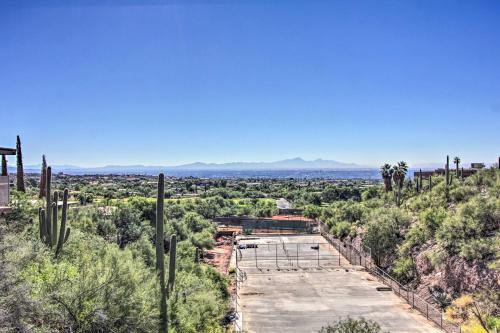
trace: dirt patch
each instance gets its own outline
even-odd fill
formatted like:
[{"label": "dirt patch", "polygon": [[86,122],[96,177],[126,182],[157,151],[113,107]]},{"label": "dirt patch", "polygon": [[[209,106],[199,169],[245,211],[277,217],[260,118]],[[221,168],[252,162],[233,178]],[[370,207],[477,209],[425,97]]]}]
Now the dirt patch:
[{"label": "dirt patch", "polygon": [[230,262],[232,251],[232,237],[221,236],[216,239],[216,245],[214,249],[208,250],[204,252],[204,262],[209,264],[216,268],[220,273],[224,274],[228,274]]}]

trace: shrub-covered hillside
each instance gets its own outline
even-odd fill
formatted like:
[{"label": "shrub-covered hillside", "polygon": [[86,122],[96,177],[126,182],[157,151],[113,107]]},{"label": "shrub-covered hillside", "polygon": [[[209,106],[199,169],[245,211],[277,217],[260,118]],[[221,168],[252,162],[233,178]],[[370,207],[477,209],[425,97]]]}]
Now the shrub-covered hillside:
[{"label": "shrub-covered hillside", "polygon": [[[159,289],[155,263],[154,235],[155,203],[147,198],[133,198],[106,209],[97,205],[74,206],[69,209],[68,224],[71,228],[71,234],[60,255],[55,258],[54,251],[40,240],[37,213],[43,202],[17,192],[13,211],[1,225],[0,242],[0,332],[159,332]],[[229,309],[228,280],[211,267],[196,260],[196,248],[203,249],[212,247],[214,226],[196,211],[196,205],[170,204],[165,211],[165,242],[168,250],[168,235],[176,233],[178,238],[176,285],[169,298],[169,332],[223,332],[222,320]]]},{"label": "shrub-covered hillside", "polygon": [[463,180],[454,176],[447,187],[444,177],[433,176],[430,181],[426,178],[417,184],[418,180],[405,180],[401,188],[401,199],[397,206],[397,184],[393,183],[393,191],[386,191],[384,186],[374,186],[363,191],[361,200],[340,201],[321,207],[321,216],[337,237],[351,239],[356,245],[369,247],[377,264],[384,268],[402,283],[411,285],[429,300],[446,309],[450,320],[463,324],[466,332],[492,332],[494,327],[500,328],[500,272],[500,170],[492,168],[483,170]]}]

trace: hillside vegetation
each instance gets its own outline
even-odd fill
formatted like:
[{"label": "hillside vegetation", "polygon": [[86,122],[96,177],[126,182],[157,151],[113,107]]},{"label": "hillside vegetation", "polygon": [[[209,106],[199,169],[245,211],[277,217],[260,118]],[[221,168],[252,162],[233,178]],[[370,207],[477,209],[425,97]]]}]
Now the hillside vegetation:
[{"label": "hillside vegetation", "polygon": [[[228,292],[231,277],[223,276],[195,255],[214,246],[215,228],[211,222],[212,217],[223,215],[271,216],[277,213],[274,199],[283,197],[293,202],[296,208],[302,208],[306,216],[323,220],[337,237],[353,242],[356,246],[370,248],[375,262],[402,283],[413,287],[426,299],[445,309],[448,319],[462,325],[464,332],[491,332],[500,327],[499,313],[500,193],[500,171],[496,169],[483,170],[463,180],[455,176],[447,186],[443,176],[432,176],[432,185],[427,179],[417,182],[406,177],[405,164],[383,182],[356,180],[244,179],[212,180],[193,178],[166,178],[164,225],[165,252],[168,260],[169,235],[177,234],[177,272],[175,288],[168,300],[169,332],[225,332],[226,314],[231,312]],[[13,211],[0,226],[0,332],[157,332],[159,325],[159,289],[155,263],[155,245],[156,178],[147,176],[78,176],[56,175],[53,184],[55,190],[69,189],[71,203],[68,218],[71,235],[58,256],[39,237],[38,209],[43,206],[43,200],[39,199],[39,175],[26,175],[26,193],[13,191]]]},{"label": "hillside vegetation", "polygon": [[331,227],[331,232],[337,236],[351,241],[359,247],[370,247],[375,262],[400,281],[417,289],[422,296],[446,309],[448,319],[463,325],[464,332],[493,332],[494,328],[500,329],[500,289],[499,285],[500,249],[500,169],[483,170],[464,180],[454,178],[447,187],[444,177],[433,176],[431,182],[424,180],[417,191],[416,180],[405,180],[401,190],[401,200],[398,206],[396,190],[386,192],[382,186],[374,186],[363,191],[361,200],[339,201],[320,208],[320,216]]}]

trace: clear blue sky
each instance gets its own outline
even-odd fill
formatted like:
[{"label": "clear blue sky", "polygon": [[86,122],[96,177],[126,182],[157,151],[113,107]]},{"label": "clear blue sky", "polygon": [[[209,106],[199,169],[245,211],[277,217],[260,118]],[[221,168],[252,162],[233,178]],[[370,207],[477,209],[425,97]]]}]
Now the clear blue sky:
[{"label": "clear blue sky", "polygon": [[375,165],[404,159],[411,163],[442,161],[445,154],[460,155],[463,161],[495,162],[500,152],[500,1],[205,1],[155,1],[139,7],[129,0],[127,5],[91,5],[99,1],[69,1],[72,5],[61,5],[63,1],[33,1],[3,0],[0,5],[0,146],[15,146],[15,134],[21,134],[26,164],[39,163],[42,153],[47,154],[50,163],[89,166],[120,164],[171,165],[188,162],[269,161],[299,156],[308,159],[320,158]]}]

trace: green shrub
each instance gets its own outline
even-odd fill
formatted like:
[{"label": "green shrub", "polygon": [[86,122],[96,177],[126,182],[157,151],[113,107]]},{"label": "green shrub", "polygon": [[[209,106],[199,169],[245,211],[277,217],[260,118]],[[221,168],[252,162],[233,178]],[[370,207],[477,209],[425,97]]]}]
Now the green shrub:
[{"label": "green shrub", "polygon": [[356,319],[349,318],[342,320],[340,320],[321,328],[320,333],[381,333],[381,329],[378,323],[371,320],[367,320],[361,317],[362,318]]},{"label": "green shrub", "polygon": [[495,253],[495,249],[500,249],[500,239],[498,236],[494,238],[488,238],[472,239],[464,241],[461,245],[459,255],[466,259],[470,261],[477,260],[481,260],[489,257]]},{"label": "green shrub", "polygon": [[399,209],[378,209],[374,211],[370,220],[366,226],[365,236],[362,243],[372,249],[372,255],[378,265],[385,265],[389,264],[391,258],[395,255],[397,246],[403,241],[401,230],[409,225],[410,221],[409,216]]},{"label": "green shrub", "polygon": [[30,286],[32,297],[43,304],[45,311],[62,314],[51,317],[49,325],[56,330],[67,328],[72,331],[83,332],[110,331],[119,332],[142,331],[152,331],[156,329],[158,315],[155,302],[150,301],[156,298],[157,287],[154,272],[146,268],[142,261],[136,261],[129,250],[120,250],[116,245],[107,243],[99,238],[88,236],[74,229],[72,236],[65,247],[63,260],[53,260],[51,256],[42,253],[26,264],[22,272],[23,279]]},{"label": "green shrub", "polygon": [[[497,232],[500,226],[500,199],[492,198],[485,198],[479,195],[467,202],[458,206],[456,214],[447,217],[442,225],[436,233],[437,240],[440,245],[451,254],[460,254],[472,258],[477,258],[479,249],[487,250],[489,247],[481,240]],[[490,252],[483,254],[483,256],[490,254]]]},{"label": "green shrub", "polygon": [[395,276],[401,283],[405,284],[411,281],[415,278],[415,265],[413,259],[409,257],[398,258],[398,259],[394,261],[394,265],[392,271]]},{"label": "green shrub", "polygon": [[337,223],[331,228],[331,232],[337,237],[342,239],[349,235],[351,230],[351,225],[350,223],[346,221],[342,221],[342,222]]}]

